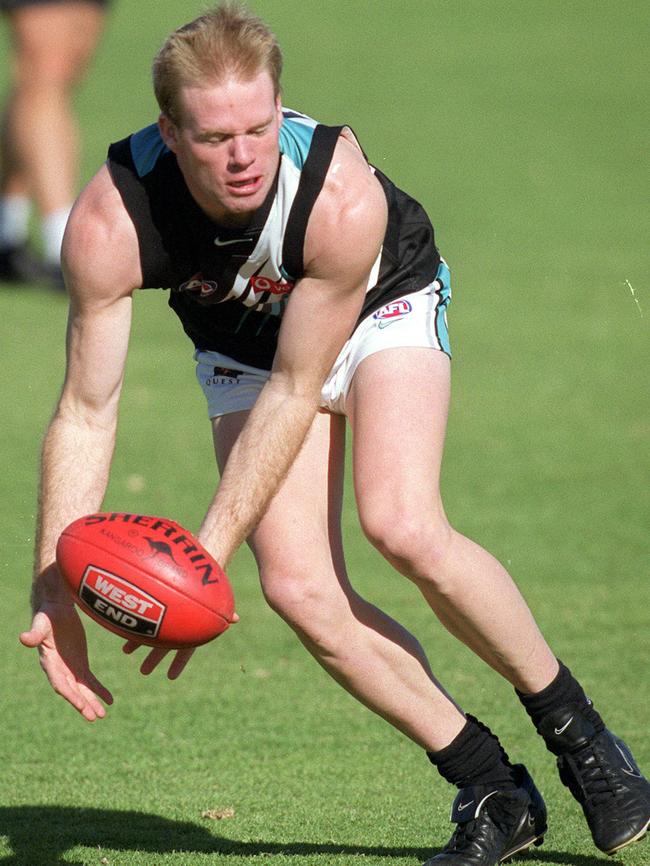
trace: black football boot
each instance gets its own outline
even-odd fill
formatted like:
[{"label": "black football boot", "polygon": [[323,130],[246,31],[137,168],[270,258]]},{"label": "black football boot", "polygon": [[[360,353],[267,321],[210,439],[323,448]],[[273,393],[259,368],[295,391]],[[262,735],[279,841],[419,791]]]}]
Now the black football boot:
[{"label": "black football boot", "polygon": [[0,250],[0,283],[34,283],[41,284],[45,287],[61,291],[65,290],[64,280],[61,268],[58,264],[49,264],[39,260],[26,245],[16,247]]},{"label": "black football boot", "polygon": [[42,266],[36,257],[31,253],[27,247],[23,245],[0,250],[0,282],[13,283],[31,282],[36,280],[41,276]]},{"label": "black football boot", "polygon": [[576,707],[565,707],[546,716],[540,724],[539,731],[549,748],[556,756],[561,780],[581,805],[596,846],[606,854],[612,854],[643,837],[650,823],[650,783],[643,777],[627,745],[606,729],[597,732],[592,723]]},{"label": "black football boot", "polygon": [[515,766],[518,787],[505,789],[489,785],[478,785],[461,789],[452,804],[451,821],[458,824],[449,842],[441,852],[428,860],[423,866],[496,866],[515,854],[525,850],[534,844],[541,845],[547,828],[545,804],[523,764]]}]

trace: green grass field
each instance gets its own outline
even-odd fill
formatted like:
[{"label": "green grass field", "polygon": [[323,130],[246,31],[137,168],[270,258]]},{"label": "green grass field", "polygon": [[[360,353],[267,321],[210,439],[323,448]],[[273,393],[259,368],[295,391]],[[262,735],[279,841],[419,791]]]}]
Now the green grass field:
[{"label": "green grass field", "polygon": [[[350,123],[376,164],[427,206],[455,280],[451,311],[455,388],[444,474],[445,501],[453,523],[507,562],[557,654],[576,671],[611,727],[623,734],[649,769],[648,727],[650,442],[648,396],[650,341],[647,4],[637,0],[403,0],[258,0],[253,6],[271,22],[286,50],[285,103],[327,121]],[[332,684],[263,601],[251,555],[243,549],[230,570],[242,622],[199,653],[181,679],[170,684],[160,672],[143,679],[115,637],[89,622],[91,662],[116,697],[106,719],[90,726],[50,691],[33,654],[18,645],[17,635],[27,624],[38,449],[61,382],[66,301],[33,286],[0,288],[2,447],[0,561],[2,568],[0,854],[1,866],[254,866],[416,866],[448,840],[451,793],[418,750]],[[192,368],[191,349],[159,291],[138,296],[116,458],[106,508],[165,514],[196,528],[216,483],[207,422]],[[530,866],[594,866],[607,860],[592,845],[577,806],[561,786],[548,756],[507,685],[443,632],[412,586],[395,575],[360,535],[350,494],[344,513],[350,571],[361,591],[418,634],[439,677],[465,707],[498,731],[511,757],[526,761],[548,802],[551,827],[544,846],[526,859]],[[106,144],[155,119],[148,71],[151,57],[169,29],[191,18],[203,3],[116,1],[101,51],[78,100],[84,138],[84,180],[102,163]],[[626,866],[650,863],[648,841],[615,858]],[[3,28],[0,57],[8,46]]]}]

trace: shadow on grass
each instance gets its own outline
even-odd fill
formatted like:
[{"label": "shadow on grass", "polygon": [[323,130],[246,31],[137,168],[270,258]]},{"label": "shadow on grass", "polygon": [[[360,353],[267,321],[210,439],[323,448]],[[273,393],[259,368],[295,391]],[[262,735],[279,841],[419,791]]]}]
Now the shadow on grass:
[{"label": "shadow on grass", "polygon": [[[210,854],[235,858],[265,855],[304,856],[326,854],[353,857],[413,858],[415,863],[421,863],[434,853],[430,848],[397,848],[329,843],[323,844],[294,842],[285,844],[260,840],[241,842],[217,836],[198,824],[171,820],[155,815],[138,812],[33,805],[0,808],[0,836],[8,839],[12,854],[0,859],[0,866],[85,866],[80,862],[62,858],[65,853],[78,846],[94,849],[93,862],[100,863],[105,848],[110,861],[110,851],[137,852],[152,854]],[[552,866],[602,866],[603,859],[547,851],[536,852],[531,857]]]},{"label": "shadow on grass", "polygon": [[[566,853],[549,850],[545,851],[534,850],[529,856],[529,858],[551,866],[605,866],[612,861],[604,854],[600,855],[589,856]],[[522,866],[525,866],[525,856],[521,860]],[[620,866],[624,865],[619,863]]]}]

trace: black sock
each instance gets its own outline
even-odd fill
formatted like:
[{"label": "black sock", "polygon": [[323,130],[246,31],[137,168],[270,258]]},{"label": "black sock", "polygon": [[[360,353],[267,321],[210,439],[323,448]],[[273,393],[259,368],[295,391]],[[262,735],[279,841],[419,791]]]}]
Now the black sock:
[{"label": "black sock", "polygon": [[442,777],[460,789],[479,784],[494,784],[502,788],[512,788],[517,787],[514,770],[505,751],[494,734],[484,725],[472,716],[467,714],[467,723],[453,741],[445,748],[437,752],[427,752],[428,758],[437,768]]},{"label": "black sock", "polygon": [[554,712],[563,708],[573,707],[579,711],[581,715],[590,721],[597,733],[601,732],[605,726],[599,714],[594,708],[581,686],[562,662],[558,660],[560,668],[556,678],[545,688],[540,692],[528,695],[515,691],[539,733],[540,724],[545,717]]}]

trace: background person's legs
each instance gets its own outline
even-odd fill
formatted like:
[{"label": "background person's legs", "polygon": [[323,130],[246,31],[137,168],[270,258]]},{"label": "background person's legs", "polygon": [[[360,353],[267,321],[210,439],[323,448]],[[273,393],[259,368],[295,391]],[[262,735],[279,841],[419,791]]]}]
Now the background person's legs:
[{"label": "background person's legs", "polygon": [[61,242],[69,211],[77,191],[79,154],[79,131],[72,103],[73,89],[83,75],[98,43],[105,17],[103,7],[93,2],[73,2],[47,3],[19,7],[8,14],[14,51],[13,64],[13,83],[4,108],[0,155],[0,252],[7,252],[22,246],[26,240],[30,201],[34,204],[40,217],[44,260],[54,276],[58,270]]}]

